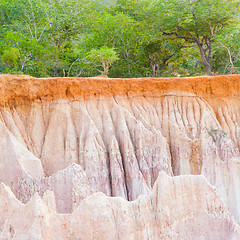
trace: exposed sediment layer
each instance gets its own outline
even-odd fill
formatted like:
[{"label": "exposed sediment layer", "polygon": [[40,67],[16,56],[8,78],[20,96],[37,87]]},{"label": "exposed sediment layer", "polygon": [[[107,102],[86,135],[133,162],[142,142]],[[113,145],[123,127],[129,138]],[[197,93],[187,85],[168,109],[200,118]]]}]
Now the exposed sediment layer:
[{"label": "exposed sediment layer", "polygon": [[133,202],[128,202],[121,198],[110,198],[101,193],[96,193],[84,199],[72,214],[58,214],[55,210],[55,206],[54,195],[50,192],[46,192],[42,199],[37,193],[25,205],[17,200],[9,188],[2,184],[0,186],[0,206],[1,214],[0,221],[1,226],[0,239],[60,239],[104,239],[109,240],[116,239],[123,240],[127,239],[131,240],[138,239],[172,239],[176,240],[189,239],[193,239],[197,240],[206,239],[214,240],[216,239],[223,240],[227,239],[236,240],[240,239],[240,230],[238,225],[226,209],[214,190],[209,186],[206,180],[203,176],[181,176],[172,178],[161,172],[155,184],[152,192],[147,195],[143,195]]},{"label": "exposed sediment layer", "polygon": [[117,78],[112,79],[108,78],[56,78],[38,79],[33,77],[22,75],[0,75],[0,106],[13,106],[22,104],[26,102],[47,102],[60,99],[67,99],[74,100],[85,98],[96,98],[100,96],[106,97],[119,96],[124,96],[131,97],[136,96],[157,97],[167,95],[173,95],[180,96],[187,92],[190,96],[194,95],[200,97],[209,97],[213,98],[218,97],[240,97],[240,90],[239,75],[231,75],[217,76],[213,77],[209,76],[186,78],[133,78],[129,79]]},{"label": "exposed sediment layer", "polygon": [[[101,234],[107,234],[105,239],[126,239],[124,234],[130,234],[128,239],[183,239],[221,239],[239,239],[238,225],[235,221],[240,222],[240,88],[240,75],[208,77],[160,79],[154,78],[136,79],[64,78],[38,79],[26,76],[1,75],[0,83],[0,181],[9,186],[18,200],[13,200],[24,209],[28,206],[29,212],[34,211],[31,205],[36,200],[50,196],[51,214],[56,221],[71,228],[79,228],[67,238],[76,239],[82,234],[87,239],[100,239]],[[102,218],[101,205],[98,201],[111,202],[111,207],[102,206],[106,211],[106,225],[96,224],[95,219]],[[87,234],[84,229],[83,216],[75,214],[83,211],[86,222],[92,223],[93,232]],[[163,215],[153,207],[153,201],[161,208],[168,209]],[[4,234],[10,234],[8,230],[0,218],[0,228]],[[107,233],[110,222],[116,226],[116,232]],[[211,224],[213,231],[208,233],[199,233]],[[134,212],[125,218],[123,212],[133,208]],[[16,232],[13,239],[26,239],[17,237],[22,230],[21,226]],[[57,227],[62,236],[67,235],[67,230]],[[211,214],[209,207],[220,209],[218,213]],[[190,215],[183,223],[179,214]],[[113,212],[114,220],[108,215],[108,211]],[[88,200],[92,210],[87,210]],[[45,205],[41,205],[40,209],[48,209]],[[188,231],[188,235],[183,238],[184,231]],[[71,222],[77,222],[76,226],[72,227]],[[44,239],[55,239],[48,237],[44,235]],[[197,238],[190,237],[198,233]],[[186,175],[178,178],[172,176]],[[196,207],[199,203],[199,213]],[[135,201],[130,203],[125,200]],[[65,214],[61,215],[54,211]]]}]

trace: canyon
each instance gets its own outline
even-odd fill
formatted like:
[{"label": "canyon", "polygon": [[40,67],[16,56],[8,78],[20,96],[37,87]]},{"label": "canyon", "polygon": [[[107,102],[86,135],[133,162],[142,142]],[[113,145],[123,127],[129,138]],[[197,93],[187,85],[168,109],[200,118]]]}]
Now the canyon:
[{"label": "canyon", "polygon": [[53,78],[39,79],[24,75],[0,75],[0,239],[122,239],[177,239],[181,240],[226,239],[240,240],[240,75],[208,76],[181,78],[146,78],[130,79],[90,78]]}]

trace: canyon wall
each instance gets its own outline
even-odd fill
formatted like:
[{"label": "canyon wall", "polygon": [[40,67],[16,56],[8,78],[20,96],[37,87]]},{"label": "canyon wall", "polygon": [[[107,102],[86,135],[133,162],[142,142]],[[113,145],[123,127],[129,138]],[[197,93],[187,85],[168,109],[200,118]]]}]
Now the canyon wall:
[{"label": "canyon wall", "polygon": [[0,75],[0,179],[1,183],[0,192],[0,239],[231,239],[240,239],[240,99],[240,75],[208,77],[182,78],[106,79],[98,78],[60,78],[38,79],[26,76]]}]

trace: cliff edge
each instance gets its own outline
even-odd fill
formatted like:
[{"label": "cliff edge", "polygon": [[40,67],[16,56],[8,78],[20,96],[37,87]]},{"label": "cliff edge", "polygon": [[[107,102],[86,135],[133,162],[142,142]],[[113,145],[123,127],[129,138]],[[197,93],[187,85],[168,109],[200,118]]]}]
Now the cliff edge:
[{"label": "cliff edge", "polygon": [[[59,78],[39,79],[28,76],[0,75],[0,179],[2,183],[0,189],[0,239],[72,239],[240,239],[240,85],[240,75],[217,76],[213,77],[117,79],[103,78]],[[23,212],[27,216],[21,221]]]}]

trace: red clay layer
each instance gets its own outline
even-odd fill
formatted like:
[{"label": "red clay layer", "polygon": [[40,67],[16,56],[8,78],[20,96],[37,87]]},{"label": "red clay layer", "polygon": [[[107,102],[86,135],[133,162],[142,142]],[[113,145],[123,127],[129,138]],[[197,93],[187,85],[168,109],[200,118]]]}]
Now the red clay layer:
[{"label": "red clay layer", "polygon": [[61,99],[75,99],[104,96],[143,96],[148,97],[152,96],[156,97],[171,94],[181,95],[181,91],[184,94],[195,95],[201,97],[240,97],[240,75],[235,75],[207,76],[183,78],[131,78],[127,79],[117,78],[113,79],[109,78],[102,78],[98,77],[92,78],[43,78],[39,79],[23,75],[0,75],[0,106],[12,106],[21,105],[28,102],[43,102]]}]

